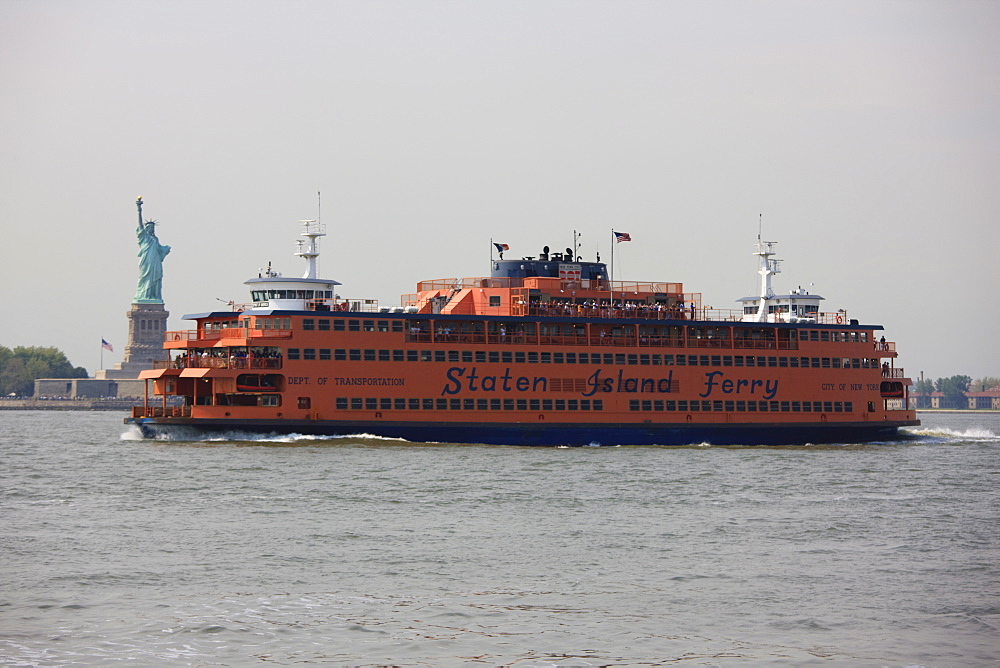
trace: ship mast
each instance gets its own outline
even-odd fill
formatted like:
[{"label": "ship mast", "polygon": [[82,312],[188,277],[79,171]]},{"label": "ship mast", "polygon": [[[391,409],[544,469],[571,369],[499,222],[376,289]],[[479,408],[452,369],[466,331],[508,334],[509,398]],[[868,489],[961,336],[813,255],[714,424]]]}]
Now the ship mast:
[{"label": "ship mast", "polygon": [[304,258],[308,264],[305,272],[301,278],[314,279],[318,278],[318,265],[319,247],[318,238],[326,235],[322,225],[316,220],[301,220],[300,223],[304,226],[300,235],[306,238],[297,241],[298,249],[295,255]]},{"label": "ship mast", "polygon": [[780,260],[771,258],[775,254],[774,247],[778,242],[762,241],[759,233],[754,254],[759,257],[759,266],[758,273],[761,277],[758,310],[756,317],[756,322],[765,322],[767,318],[767,301],[774,297],[771,281],[773,275],[780,272]]}]

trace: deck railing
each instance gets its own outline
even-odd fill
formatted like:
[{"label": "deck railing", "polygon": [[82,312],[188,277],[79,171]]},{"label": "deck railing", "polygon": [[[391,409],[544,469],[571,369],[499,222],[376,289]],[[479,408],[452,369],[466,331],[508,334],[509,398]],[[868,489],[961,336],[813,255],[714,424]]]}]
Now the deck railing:
[{"label": "deck railing", "polygon": [[132,417],[137,418],[148,417],[152,418],[167,417],[191,417],[191,407],[187,405],[175,406],[132,406]]}]

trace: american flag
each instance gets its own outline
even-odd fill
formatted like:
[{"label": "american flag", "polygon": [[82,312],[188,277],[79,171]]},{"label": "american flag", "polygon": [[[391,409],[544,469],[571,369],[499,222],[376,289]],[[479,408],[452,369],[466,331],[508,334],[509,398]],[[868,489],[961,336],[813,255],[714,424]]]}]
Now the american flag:
[{"label": "american flag", "polygon": [[624,232],[619,232],[613,231],[614,236],[615,235],[617,243],[631,241],[631,238],[629,234]]},{"label": "american flag", "polygon": [[113,348],[111,344],[104,339],[102,337],[102,348],[110,351],[113,352]]}]

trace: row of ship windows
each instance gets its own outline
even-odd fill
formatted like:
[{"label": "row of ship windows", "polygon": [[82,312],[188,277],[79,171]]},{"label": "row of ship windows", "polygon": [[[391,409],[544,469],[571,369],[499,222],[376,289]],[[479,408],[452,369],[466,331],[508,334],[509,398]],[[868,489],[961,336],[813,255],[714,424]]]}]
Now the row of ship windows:
[{"label": "row of ship windows", "polygon": [[746,401],[670,400],[629,400],[630,411],[732,412],[787,412],[830,413],[853,412],[853,402],[829,401],[761,401],[750,400]]},{"label": "row of ship windows", "polygon": [[[405,323],[401,320],[369,320],[308,318],[303,318],[302,329],[308,331],[334,331],[403,332]],[[829,342],[867,342],[869,337],[868,332],[815,330],[806,330],[801,333],[802,340]],[[438,334],[465,331],[463,325],[469,325],[469,331],[473,331],[473,325],[482,326],[484,322],[476,321],[468,323],[457,321],[438,321]],[[256,318],[256,329],[291,329],[291,324],[289,318]],[[424,332],[429,322],[425,320],[410,320],[411,330]],[[719,328],[723,333],[728,333],[728,328]],[[527,323],[533,327],[539,323]],[[792,329],[791,336],[797,333]],[[235,320],[231,326],[237,326]],[[574,328],[581,325],[569,325]]]},{"label": "row of ship windows", "polygon": [[[603,400],[573,399],[505,399],[439,398],[435,399],[397,398],[352,398],[338,397],[335,401],[336,409],[371,410],[431,410],[524,411],[603,411]],[[794,412],[817,413],[853,413],[853,402],[829,401],[782,401],[750,400],[746,401],[696,400],[629,400],[629,410],[647,412]]]},{"label": "row of ship windows", "polygon": [[878,359],[851,358],[721,355],[674,355],[607,353],[479,351],[340,349],[289,348],[286,355],[288,360],[352,361],[409,362],[492,363],[529,363],[620,365],[755,367],[826,368],[880,368]]},{"label": "row of ship windows", "polygon": [[516,410],[545,411],[603,411],[603,400],[575,399],[460,399],[454,398],[450,399],[440,398],[435,399],[397,398],[351,398],[338,397],[335,401],[336,409],[399,410],[443,410],[512,411]]}]

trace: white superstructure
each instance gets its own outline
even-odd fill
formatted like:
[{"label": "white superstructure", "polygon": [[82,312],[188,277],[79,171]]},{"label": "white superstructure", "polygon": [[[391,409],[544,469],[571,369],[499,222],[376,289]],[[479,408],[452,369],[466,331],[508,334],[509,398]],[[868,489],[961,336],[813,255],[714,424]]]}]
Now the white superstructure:
[{"label": "white superstructure", "polygon": [[737,301],[743,304],[743,322],[816,322],[819,314],[819,303],[824,297],[811,294],[800,286],[786,295],[776,295],[772,288],[772,276],[780,272],[781,260],[773,258],[776,242],[762,241],[758,238],[754,253],[759,259],[760,291],[758,296],[741,298]]},{"label": "white superstructure", "polygon": [[305,238],[297,241],[297,250],[294,254],[306,260],[307,266],[304,275],[298,278],[287,278],[272,270],[270,265],[259,273],[258,277],[247,280],[245,284],[251,286],[252,308],[266,308],[276,310],[307,310],[310,304],[321,302],[327,306],[327,311],[334,302],[335,296],[335,287],[342,284],[334,280],[318,278],[319,238],[325,235],[325,228],[315,220],[300,221],[302,228],[300,235]]}]

